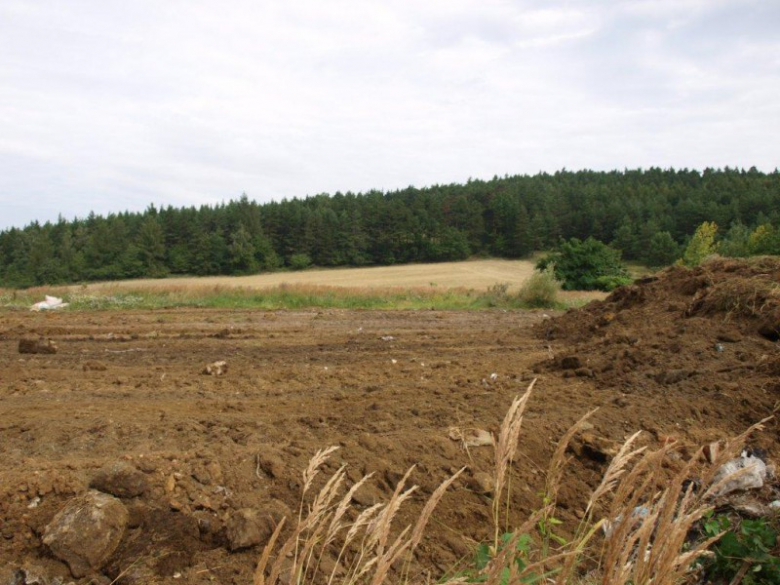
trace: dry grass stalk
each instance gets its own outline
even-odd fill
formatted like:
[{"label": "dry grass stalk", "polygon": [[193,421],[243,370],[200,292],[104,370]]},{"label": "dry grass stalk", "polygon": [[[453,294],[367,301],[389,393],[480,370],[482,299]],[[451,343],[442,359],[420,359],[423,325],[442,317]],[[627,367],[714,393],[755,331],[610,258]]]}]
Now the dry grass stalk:
[{"label": "dry grass stalk", "polygon": [[[553,456],[546,481],[546,505],[525,520],[501,546],[497,534],[490,561],[481,571],[445,581],[449,585],[477,581],[491,585],[537,579],[562,585],[582,582],[577,575],[583,555],[595,551],[589,543],[604,521],[591,522],[596,504],[611,494],[607,516],[611,528],[596,558],[600,568],[598,579],[602,585],[675,585],[684,579],[693,562],[706,553],[719,536],[713,537],[686,551],[685,541],[694,526],[710,508],[709,499],[719,482],[712,484],[717,468],[738,453],[748,435],[762,428],[763,420],[735,439],[718,446],[716,461],[700,469],[705,458],[701,449],[659,490],[662,465],[675,446],[667,444],[655,451],[633,448],[639,433],[628,438],[606,470],[603,479],[590,498],[583,522],[573,539],[554,552],[516,562],[524,550],[517,550],[522,535],[532,534],[540,519],[551,517],[563,477],[566,446],[591,413],[586,414],[563,436]],[[266,580],[265,573],[284,524],[279,524],[260,557],[254,579],[254,585],[278,585],[283,570],[290,573],[285,582],[292,584],[316,581],[322,556],[342,539],[335,566],[326,583],[380,585],[388,580],[391,568],[417,548],[438,502],[464,469],[443,482],[427,500],[415,525],[393,531],[393,522],[404,502],[414,493],[418,486],[405,487],[414,468],[410,468],[399,482],[387,503],[377,503],[349,519],[354,494],[370,477],[364,477],[340,496],[346,481],[343,466],[327,481],[304,512],[303,497],[297,525],[278,551]],[[497,518],[497,501],[508,487],[506,480],[516,452],[522,416],[535,380],[521,397],[515,398],[502,424],[496,448],[496,490],[493,511]],[[320,468],[336,448],[317,452],[304,473],[303,495],[311,488]],[[687,479],[698,475],[709,488],[696,494]],[[350,559],[345,571],[337,577],[336,570],[345,558]],[[409,582],[407,561],[401,575],[404,582]]]},{"label": "dry grass stalk", "polygon": [[600,484],[591,495],[586,508],[586,513],[591,513],[593,506],[605,495],[615,488],[620,478],[626,471],[628,464],[632,461],[634,457],[642,453],[645,449],[644,447],[630,452],[631,447],[641,433],[637,432],[624,442],[617,454],[612,460],[605,473]]},{"label": "dry grass stalk", "polygon": [[[355,544],[359,546],[345,572],[336,581],[342,584],[365,582],[377,585],[385,581],[391,568],[403,555],[414,551],[420,542],[429,519],[447,489],[463,473],[462,469],[442,483],[426,502],[414,527],[406,525],[391,542],[393,522],[400,508],[417,490],[417,486],[405,487],[414,468],[410,468],[399,482],[387,503],[376,504],[363,511],[352,521],[347,520],[355,493],[371,476],[364,476],[343,494],[346,477],[345,466],[340,467],[325,483],[315,495],[311,503],[306,507],[304,496],[312,487],[321,467],[336,449],[332,447],[316,452],[303,474],[302,498],[297,523],[290,535],[279,548],[274,561],[268,569],[269,561],[281,532],[282,524],[278,526],[259,559],[254,578],[255,585],[275,585],[282,581],[293,585],[318,580],[333,583],[342,560],[347,557]],[[319,575],[319,567],[324,556],[339,540],[345,531],[334,567],[329,575]]]},{"label": "dry grass stalk", "polygon": [[574,435],[581,430],[583,425],[598,409],[593,409],[580,418],[565,434],[559,442],[553,455],[546,478],[545,489],[545,494],[546,502],[553,505],[556,503],[558,491],[560,486],[564,469],[566,465],[566,450]]},{"label": "dry grass stalk", "polygon": [[495,449],[495,460],[494,479],[495,485],[493,503],[493,516],[495,532],[494,545],[498,547],[499,529],[499,518],[502,494],[507,483],[508,471],[516,453],[525,408],[537,379],[535,378],[531,382],[523,395],[515,398],[507,412],[500,428],[498,440]]}]

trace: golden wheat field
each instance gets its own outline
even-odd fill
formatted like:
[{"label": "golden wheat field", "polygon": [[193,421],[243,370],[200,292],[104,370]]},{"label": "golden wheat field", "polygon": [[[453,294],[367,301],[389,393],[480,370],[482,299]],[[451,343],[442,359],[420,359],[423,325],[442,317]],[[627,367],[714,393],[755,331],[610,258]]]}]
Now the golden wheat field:
[{"label": "golden wheat field", "polygon": [[[271,289],[281,286],[289,286],[299,291],[316,290],[322,287],[348,290],[361,295],[381,294],[391,290],[409,289],[434,291],[450,289],[483,292],[493,286],[503,284],[508,286],[508,292],[516,292],[534,271],[535,260],[480,259],[457,262],[354,268],[324,269],[318,268],[295,272],[271,272],[243,276],[173,277],[161,279],[141,279],[105,282],[59,287],[46,287],[50,293],[65,294],[69,291],[79,291],[83,293],[114,294],[123,290],[196,294],[235,288],[246,291]],[[607,294],[597,291],[561,291],[560,296],[561,301],[579,304],[590,300],[604,298]]]},{"label": "golden wheat field", "polygon": [[[328,286],[381,288],[394,287],[426,287],[433,286],[447,288],[457,287],[483,289],[498,283],[507,283],[516,290],[533,272],[534,262],[527,260],[510,260],[490,259],[447,263],[336,269],[315,269],[297,272],[281,272],[232,277],[228,276],[171,278],[167,279],[143,279],[109,283],[113,286],[120,284],[136,288],[164,287],[174,284],[185,286],[223,287],[230,286],[261,289],[274,287],[284,283],[291,285],[324,285]],[[97,289],[106,286],[106,282],[88,286]]]}]

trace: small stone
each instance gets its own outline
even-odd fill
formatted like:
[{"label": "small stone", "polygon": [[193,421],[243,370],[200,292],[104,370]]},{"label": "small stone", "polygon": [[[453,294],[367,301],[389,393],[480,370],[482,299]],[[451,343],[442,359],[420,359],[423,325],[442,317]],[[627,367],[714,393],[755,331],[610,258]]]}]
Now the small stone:
[{"label": "small stone", "polygon": [[99,470],[90,483],[90,487],[115,496],[123,498],[129,498],[139,496],[145,493],[148,489],[148,483],[144,474],[130,464],[122,461],[107,465]]},{"label": "small stone", "polygon": [[495,483],[493,477],[489,474],[485,472],[478,472],[469,480],[468,484],[469,488],[478,493],[488,495],[492,494],[495,488]]},{"label": "small stone", "polygon": [[273,532],[275,525],[271,518],[267,514],[263,514],[254,509],[246,508],[235,511],[231,514],[226,523],[226,533],[229,547],[231,551],[247,548],[266,542]]},{"label": "small stone", "polygon": [[125,531],[129,516],[128,511],[119,499],[95,490],[91,490],[82,495],[71,499],[54,517],[44,530],[43,542],[55,556],[67,563],[74,577],[79,578],[100,569],[119,544]]},{"label": "small stone", "polygon": [[569,450],[573,451],[579,458],[587,458],[600,463],[605,463],[617,454],[619,448],[616,442],[610,440],[596,435],[590,432],[586,432],[574,439],[569,446]]},{"label": "small stone", "polygon": [[582,367],[581,359],[577,356],[566,356],[561,359],[560,364],[561,369],[568,370],[576,370]]},{"label": "small stone", "polygon": [[56,354],[58,349],[56,344],[53,340],[23,338],[19,340],[18,351],[21,354]]},{"label": "small stone", "polygon": [[89,360],[91,361],[84,362],[81,369],[85,372],[92,371],[107,371],[107,366],[102,362],[94,360]]}]

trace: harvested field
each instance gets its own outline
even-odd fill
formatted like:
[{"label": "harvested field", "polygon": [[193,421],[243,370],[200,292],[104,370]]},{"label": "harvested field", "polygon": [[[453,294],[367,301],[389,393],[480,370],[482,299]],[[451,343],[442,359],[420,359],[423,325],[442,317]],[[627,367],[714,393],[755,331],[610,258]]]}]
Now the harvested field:
[{"label": "harvested field", "polygon": [[534,262],[527,260],[512,260],[491,259],[429,264],[416,264],[359,268],[327,269],[316,269],[294,272],[279,272],[233,277],[222,276],[132,280],[119,283],[95,284],[88,288],[99,289],[104,286],[120,286],[134,288],[147,288],[164,287],[172,285],[184,287],[239,287],[256,289],[271,288],[282,284],[295,285],[322,285],[343,287],[374,288],[402,287],[409,288],[434,286],[445,288],[463,288],[484,289],[498,283],[506,283],[516,290],[534,271]]},{"label": "harvested field", "polygon": [[[67,502],[92,486],[118,491],[130,515],[122,541],[103,565],[77,582],[158,583],[249,583],[262,546],[243,546],[236,527],[251,509],[271,518],[297,514],[302,471],[316,450],[338,444],[328,470],[347,464],[348,482],[373,471],[373,479],[354,496],[359,510],[389,496],[406,469],[416,464],[409,480],[421,487],[398,517],[400,526],[414,521],[427,496],[458,468],[468,467],[440,503],[411,568],[414,583],[430,571],[436,578],[470,555],[476,543],[492,538],[491,502],[480,479],[493,465],[492,446],[462,447],[452,429],[496,432],[510,403],[537,376],[539,380],[526,412],[511,488],[510,514],[516,523],[540,507],[546,468],[558,440],[581,415],[596,406],[588,445],[575,438],[575,455],[561,485],[558,514],[566,535],[583,515],[588,492],[599,482],[609,455],[597,445],[613,444],[642,429],[640,444],[654,446],[675,441],[683,457],[699,445],[737,434],[774,411],[780,399],[780,350],[770,334],[780,273],[778,261],[743,263],[724,261],[693,270],[674,268],[587,306],[550,319],[541,312],[491,310],[478,312],[313,310],[289,311],[168,310],[40,313],[0,312],[0,567],[33,567],[52,578],[74,579],[68,569],[42,542],[46,527]],[[778,424],[772,421],[753,443],[780,458]],[[54,354],[18,354],[19,340],[42,338],[56,342]],[[106,466],[129,470],[124,480],[106,480]],[[206,367],[222,360],[227,366],[221,375],[204,375]],[[763,502],[777,497],[776,485],[755,492]],[[659,482],[678,465],[671,459],[659,473]],[[734,294],[727,293],[735,276],[741,278]]]}]

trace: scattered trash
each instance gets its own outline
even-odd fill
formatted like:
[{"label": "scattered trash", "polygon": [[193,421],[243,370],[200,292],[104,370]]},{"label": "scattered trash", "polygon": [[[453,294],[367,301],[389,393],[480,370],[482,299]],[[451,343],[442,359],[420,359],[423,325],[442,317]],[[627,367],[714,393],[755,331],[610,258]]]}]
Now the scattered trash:
[{"label": "scattered trash", "polygon": [[493,381],[497,380],[498,376],[497,373],[491,373],[490,378],[491,381]]},{"label": "scattered trash", "polygon": [[36,496],[35,498],[31,500],[27,507],[29,509],[33,509],[38,507],[41,501],[40,497]]},{"label": "scattered trash", "polygon": [[724,347],[723,344],[719,343],[716,343],[715,346],[715,350],[718,352],[722,352],[724,351]]},{"label": "scattered trash", "polygon": [[397,360],[395,359],[391,359],[391,363],[393,364],[397,364]]},{"label": "scattered trash", "polygon": [[228,369],[228,365],[226,361],[217,361],[210,364],[206,365],[202,372],[203,375],[207,375],[220,376],[227,373]]},{"label": "scattered trash", "polygon": [[739,514],[744,517],[744,516],[752,518],[763,518],[772,515],[772,509],[770,506],[764,505],[756,501],[751,500],[749,501],[739,501],[730,503],[731,508]]},{"label": "scattered trash", "polygon": [[713,480],[713,485],[717,488],[713,492],[713,496],[719,497],[735,491],[763,488],[764,482],[767,477],[767,465],[763,460],[743,450],[741,456],[730,461],[720,467]]},{"label": "scattered trash", "polygon": [[[617,516],[614,520],[604,520],[602,526],[602,530],[605,536],[609,538],[615,530],[623,521],[623,517],[622,514]],[[636,506],[631,514],[631,520],[634,521],[645,517],[650,514],[650,509],[645,506]]]},{"label": "scattered trash", "polygon": [[780,510],[780,500],[775,500],[768,504],[768,507],[774,510]]},{"label": "scattered trash", "polygon": [[70,304],[64,303],[61,298],[46,295],[45,300],[34,304],[30,308],[31,311],[53,310],[67,307]]},{"label": "scattered trash", "polygon": [[494,445],[494,437],[490,432],[481,429],[471,428],[450,427],[448,431],[450,439],[461,442],[464,448]]},{"label": "scattered trash", "polygon": [[28,339],[24,338],[19,340],[18,351],[21,354],[56,354],[58,349],[56,344],[52,340],[36,339]]},{"label": "scattered trash", "polygon": [[386,335],[380,337],[381,340],[387,342],[394,341],[395,337],[390,335]]}]

